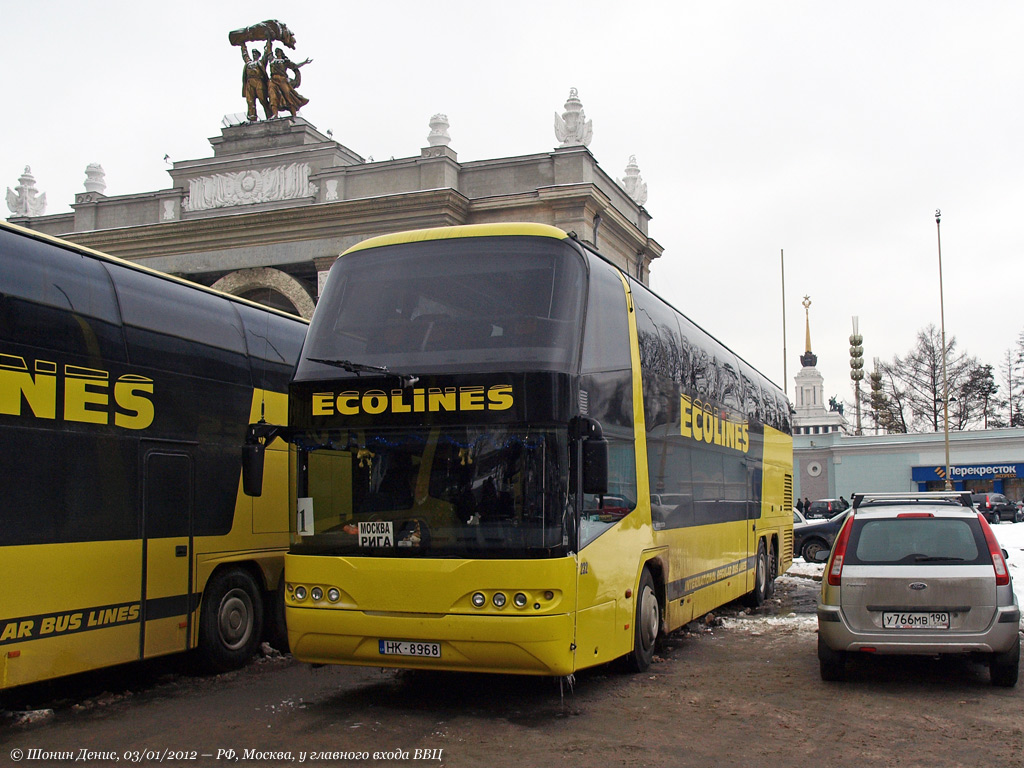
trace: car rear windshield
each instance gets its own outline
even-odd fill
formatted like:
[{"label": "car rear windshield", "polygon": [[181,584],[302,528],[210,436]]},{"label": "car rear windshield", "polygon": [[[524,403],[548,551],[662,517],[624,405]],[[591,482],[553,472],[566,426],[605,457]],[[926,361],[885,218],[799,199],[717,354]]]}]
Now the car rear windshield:
[{"label": "car rear windshield", "polygon": [[986,564],[992,562],[984,541],[984,535],[977,520],[962,518],[898,517],[855,521],[847,551],[847,564],[884,565],[913,565],[931,563],[970,564]]}]

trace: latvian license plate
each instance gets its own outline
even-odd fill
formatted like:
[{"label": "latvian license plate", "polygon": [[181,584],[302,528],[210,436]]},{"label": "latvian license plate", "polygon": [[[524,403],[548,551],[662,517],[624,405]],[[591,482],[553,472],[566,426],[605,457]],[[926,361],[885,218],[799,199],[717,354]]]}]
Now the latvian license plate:
[{"label": "latvian license plate", "polygon": [[440,643],[432,642],[424,642],[402,641],[379,640],[379,654],[384,655],[392,655],[437,658],[441,658],[441,648]]},{"label": "latvian license plate", "polygon": [[949,629],[949,612],[883,612],[883,627],[887,629]]}]

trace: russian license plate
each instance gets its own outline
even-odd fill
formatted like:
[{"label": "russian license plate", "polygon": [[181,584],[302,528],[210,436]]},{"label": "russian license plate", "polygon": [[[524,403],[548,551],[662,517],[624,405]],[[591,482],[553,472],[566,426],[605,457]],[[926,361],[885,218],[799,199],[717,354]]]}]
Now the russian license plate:
[{"label": "russian license plate", "polygon": [[384,655],[392,655],[437,658],[441,658],[441,643],[431,642],[397,641],[379,640],[379,654]]},{"label": "russian license plate", "polygon": [[883,627],[887,629],[949,629],[950,623],[948,612],[884,612],[883,617]]}]

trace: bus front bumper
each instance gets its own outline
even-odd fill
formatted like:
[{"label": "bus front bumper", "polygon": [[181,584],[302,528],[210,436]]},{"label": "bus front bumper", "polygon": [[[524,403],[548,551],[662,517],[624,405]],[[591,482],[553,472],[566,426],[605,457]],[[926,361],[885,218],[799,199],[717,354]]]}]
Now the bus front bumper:
[{"label": "bus front bumper", "polygon": [[[304,662],[325,664],[329,663],[398,668],[562,676],[574,672],[573,616],[569,614],[538,616],[484,616],[368,612],[339,609],[300,608],[287,606],[286,617],[290,647],[294,658]],[[396,650],[432,653],[439,652],[439,656],[423,655],[399,655]]]}]

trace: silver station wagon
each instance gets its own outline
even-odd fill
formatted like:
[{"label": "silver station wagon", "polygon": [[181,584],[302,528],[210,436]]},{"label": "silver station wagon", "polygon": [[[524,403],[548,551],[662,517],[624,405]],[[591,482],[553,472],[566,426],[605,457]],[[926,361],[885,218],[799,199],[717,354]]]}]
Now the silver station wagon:
[{"label": "silver station wagon", "polygon": [[818,607],[818,654],[822,680],[835,681],[844,679],[850,653],[899,654],[980,654],[989,664],[992,684],[1000,686],[1016,686],[1020,653],[1019,610],[1006,561],[1006,552],[1001,549],[987,520],[972,507],[969,493],[919,493],[911,494],[858,494],[853,497],[854,510],[839,533],[827,562]]}]

